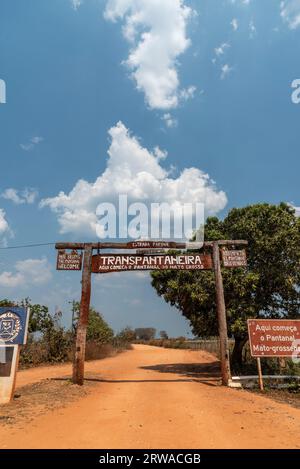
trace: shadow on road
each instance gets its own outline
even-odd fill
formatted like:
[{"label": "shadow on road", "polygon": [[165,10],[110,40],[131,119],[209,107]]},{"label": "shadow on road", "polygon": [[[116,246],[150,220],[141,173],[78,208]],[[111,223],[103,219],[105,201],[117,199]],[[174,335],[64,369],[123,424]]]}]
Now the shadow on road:
[{"label": "shadow on road", "polygon": [[149,366],[144,366],[140,368],[147,370],[157,371],[163,373],[171,373],[184,376],[190,380],[212,385],[217,385],[219,381],[220,377],[220,363],[217,361],[209,363],[185,363],[165,364],[161,364]]},{"label": "shadow on road", "polygon": [[[115,384],[124,383],[156,383],[154,382],[168,383],[177,382],[175,383],[182,382],[191,382],[195,380],[191,378],[189,379],[180,378],[176,379],[121,379],[123,380],[114,379],[94,378],[85,377],[84,381],[90,382],[109,383],[117,383]],[[50,380],[55,381],[70,381],[72,380],[68,377],[64,377],[66,378],[50,378]]]},{"label": "shadow on road", "polygon": [[[218,361],[208,363],[186,363],[162,364],[138,367],[143,370],[159,372],[163,374],[171,374],[178,375],[175,377],[168,377],[160,379],[152,378],[150,374],[149,379],[106,379],[96,375],[92,376],[87,373],[85,381],[89,382],[110,383],[114,384],[127,383],[169,383],[192,382],[198,382],[210,386],[215,386],[219,385],[220,377],[220,365]],[[58,377],[50,379],[54,381],[70,381],[70,377]]]}]

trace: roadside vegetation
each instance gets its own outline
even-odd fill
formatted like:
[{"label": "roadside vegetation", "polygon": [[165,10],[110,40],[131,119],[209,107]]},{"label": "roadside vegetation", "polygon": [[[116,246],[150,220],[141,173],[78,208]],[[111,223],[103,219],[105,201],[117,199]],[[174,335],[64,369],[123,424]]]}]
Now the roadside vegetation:
[{"label": "roadside vegetation", "polygon": [[[47,306],[38,304],[32,304],[30,299],[26,298],[19,303],[6,299],[0,301],[0,306],[25,306],[30,308],[29,330],[27,344],[21,348],[20,361],[20,367],[26,368],[43,364],[52,364],[72,361],[73,357],[73,350],[76,332],[79,309],[79,302],[73,302],[73,319],[72,328],[66,329],[62,324],[62,312],[57,312],[53,315],[51,315]],[[90,308],[89,321],[87,331],[86,360],[101,359],[127,349],[131,347],[129,338],[123,330],[117,335],[105,321],[99,312],[92,307]]]},{"label": "roadside vegetation", "polygon": [[[230,269],[222,268],[227,315],[229,337],[233,339],[232,360],[234,373],[245,373],[255,366],[254,360],[248,361],[246,344],[248,340],[247,318],[300,319],[300,218],[296,216],[294,208],[282,202],[280,205],[260,204],[232,209],[223,220],[213,217],[208,218],[205,225],[205,240],[236,239],[248,240],[247,254],[248,264],[247,268]],[[152,285],[158,294],[168,303],[176,307],[189,321],[194,335],[202,339],[218,335],[218,328],[216,310],[214,273],[210,271],[193,272],[185,271],[152,271]],[[264,372],[270,367],[271,360],[263,360]]]}]

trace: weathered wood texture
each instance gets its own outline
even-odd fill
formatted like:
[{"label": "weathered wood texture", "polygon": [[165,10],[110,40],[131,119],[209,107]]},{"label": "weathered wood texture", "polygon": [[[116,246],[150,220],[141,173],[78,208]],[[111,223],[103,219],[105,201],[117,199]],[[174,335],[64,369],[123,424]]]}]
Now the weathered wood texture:
[{"label": "weathered wood texture", "polygon": [[221,362],[222,384],[228,386],[231,379],[230,363],[229,356],[228,333],[227,328],[226,309],[225,304],[223,282],[221,270],[220,255],[219,245],[216,241],[213,245],[213,260],[215,277],[216,297],[217,311],[218,323],[220,342],[220,354]]},{"label": "weathered wood texture", "polygon": [[80,307],[80,311],[77,328],[76,343],[74,356],[73,373],[73,384],[83,385],[84,381],[84,362],[85,358],[86,336],[89,314],[91,290],[91,273],[92,251],[92,244],[85,244],[82,277],[82,290]]}]

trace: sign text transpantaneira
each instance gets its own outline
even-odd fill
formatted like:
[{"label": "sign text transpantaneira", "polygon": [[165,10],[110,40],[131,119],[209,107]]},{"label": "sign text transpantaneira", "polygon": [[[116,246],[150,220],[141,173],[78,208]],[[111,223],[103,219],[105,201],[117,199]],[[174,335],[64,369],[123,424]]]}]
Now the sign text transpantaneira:
[{"label": "sign text transpantaneira", "polygon": [[114,254],[105,255],[104,253],[99,255],[94,255],[92,261],[92,273],[105,273],[117,271],[135,270],[199,270],[212,269],[212,258],[210,254],[169,255],[136,255]]}]

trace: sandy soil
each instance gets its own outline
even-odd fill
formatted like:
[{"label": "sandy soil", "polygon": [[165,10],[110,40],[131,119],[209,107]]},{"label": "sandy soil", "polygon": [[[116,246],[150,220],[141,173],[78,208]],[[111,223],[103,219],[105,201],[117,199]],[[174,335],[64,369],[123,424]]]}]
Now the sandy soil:
[{"label": "sandy soil", "polygon": [[[42,415],[34,416],[23,428],[0,421],[0,448],[169,448],[300,448],[300,410],[246,391],[223,388],[219,384],[219,368],[213,356],[204,352],[167,349],[136,345],[133,350],[103,360],[86,363],[86,370],[92,386],[88,386],[88,392],[79,395],[70,390],[70,401],[63,407],[48,405]],[[59,379],[71,373],[70,365],[23,370],[18,377],[18,406],[22,406],[22,388],[50,377],[54,382],[67,383]],[[47,394],[43,393],[43,399],[47,400]],[[33,384],[31,393],[37,388]],[[0,413],[6,409],[2,406]]]}]

